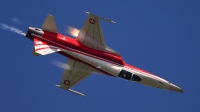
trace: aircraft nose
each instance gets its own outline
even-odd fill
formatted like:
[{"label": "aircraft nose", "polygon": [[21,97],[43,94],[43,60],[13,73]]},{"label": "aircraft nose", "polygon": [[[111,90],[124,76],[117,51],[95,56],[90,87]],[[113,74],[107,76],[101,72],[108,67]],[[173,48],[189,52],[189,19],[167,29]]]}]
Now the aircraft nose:
[{"label": "aircraft nose", "polygon": [[181,88],[171,83],[170,84],[169,90],[175,91],[178,92],[184,92]]}]

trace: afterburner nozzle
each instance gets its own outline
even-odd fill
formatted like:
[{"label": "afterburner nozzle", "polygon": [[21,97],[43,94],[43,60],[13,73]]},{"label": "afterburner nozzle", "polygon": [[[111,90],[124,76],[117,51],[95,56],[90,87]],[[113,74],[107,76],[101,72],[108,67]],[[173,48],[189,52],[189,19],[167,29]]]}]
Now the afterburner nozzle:
[{"label": "afterburner nozzle", "polygon": [[34,40],[31,38],[31,35],[40,36],[42,36],[44,33],[42,29],[38,28],[29,27],[27,32],[26,37],[30,39],[30,40]]}]

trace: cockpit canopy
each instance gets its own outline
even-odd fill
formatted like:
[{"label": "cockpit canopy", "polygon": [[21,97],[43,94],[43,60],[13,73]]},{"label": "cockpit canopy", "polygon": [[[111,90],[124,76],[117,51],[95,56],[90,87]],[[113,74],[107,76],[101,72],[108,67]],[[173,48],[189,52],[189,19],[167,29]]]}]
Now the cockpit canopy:
[{"label": "cockpit canopy", "polygon": [[132,73],[125,70],[121,70],[120,74],[119,72],[119,77],[123,78],[127,80],[130,80],[140,82],[142,79],[136,74],[132,74]]}]

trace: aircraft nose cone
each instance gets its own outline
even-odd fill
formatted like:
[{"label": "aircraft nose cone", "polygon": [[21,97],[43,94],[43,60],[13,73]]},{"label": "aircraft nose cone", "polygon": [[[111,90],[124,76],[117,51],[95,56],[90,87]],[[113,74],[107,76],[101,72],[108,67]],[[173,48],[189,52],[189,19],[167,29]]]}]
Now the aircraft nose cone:
[{"label": "aircraft nose cone", "polygon": [[169,90],[175,91],[178,92],[184,92],[181,88],[171,83],[170,84]]}]

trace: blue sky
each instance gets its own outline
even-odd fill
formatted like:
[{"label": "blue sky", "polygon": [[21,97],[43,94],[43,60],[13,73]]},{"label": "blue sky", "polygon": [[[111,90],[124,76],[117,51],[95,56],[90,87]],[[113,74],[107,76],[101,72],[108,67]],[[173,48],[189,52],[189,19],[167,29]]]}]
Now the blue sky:
[{"label": "blue sky", "polygon": [[116,21],[116,24],[111,24],[105,21],[101,21],[103,32],[107,45],[119,52],[127,63],[138,67],[153,73],[179,86],[184,89],[185,93],[178,93],[149,87],[117,78],[94,74],[75,86],[73,89],[82,92],[88,96],[82,97],[64,90],[55,87],[54,84],[59,84],[64,70],[51,64],[52,60],[56,60],[65,63],[67,59],[59,54],[53,54],[45,56],[36,57],[32,56],[33,42],[22,36],[12,32],[0,29],[1,38],[0,43],[0,50],[1,54],[0,63],[0,112],[11,112],[15,111],[24,112],[35,112],[42,111],[55,112],[77,111],[100,112],[104,111],[108,112],[113,111],[136,111],[145,112],[150,111],[155,112],[159,111],[166,112],[172,111],[189,112],[199,112],[200,92],[199,82],[200,76],[200,49],[200,9],[198,0],[169,0],[165,1],[151,0],[129,0],[109,1],[105,0],[97,1],[87,0],[83,1],[79,0],[72,0],[68,1],[64,0],[41,1],[37,0],[32,1],[22,0],[19,2],[15,0],[1,0],[0,7],[0,23],[15,27],[25,32],[29,26],[41,27],[47,14],[53,14],[55,18],[59,32],[63,34],[67,35],[66,30],[69,25],[80,29],[82,26],[87,16],[83,11],[89,11],[96,14]]}]

